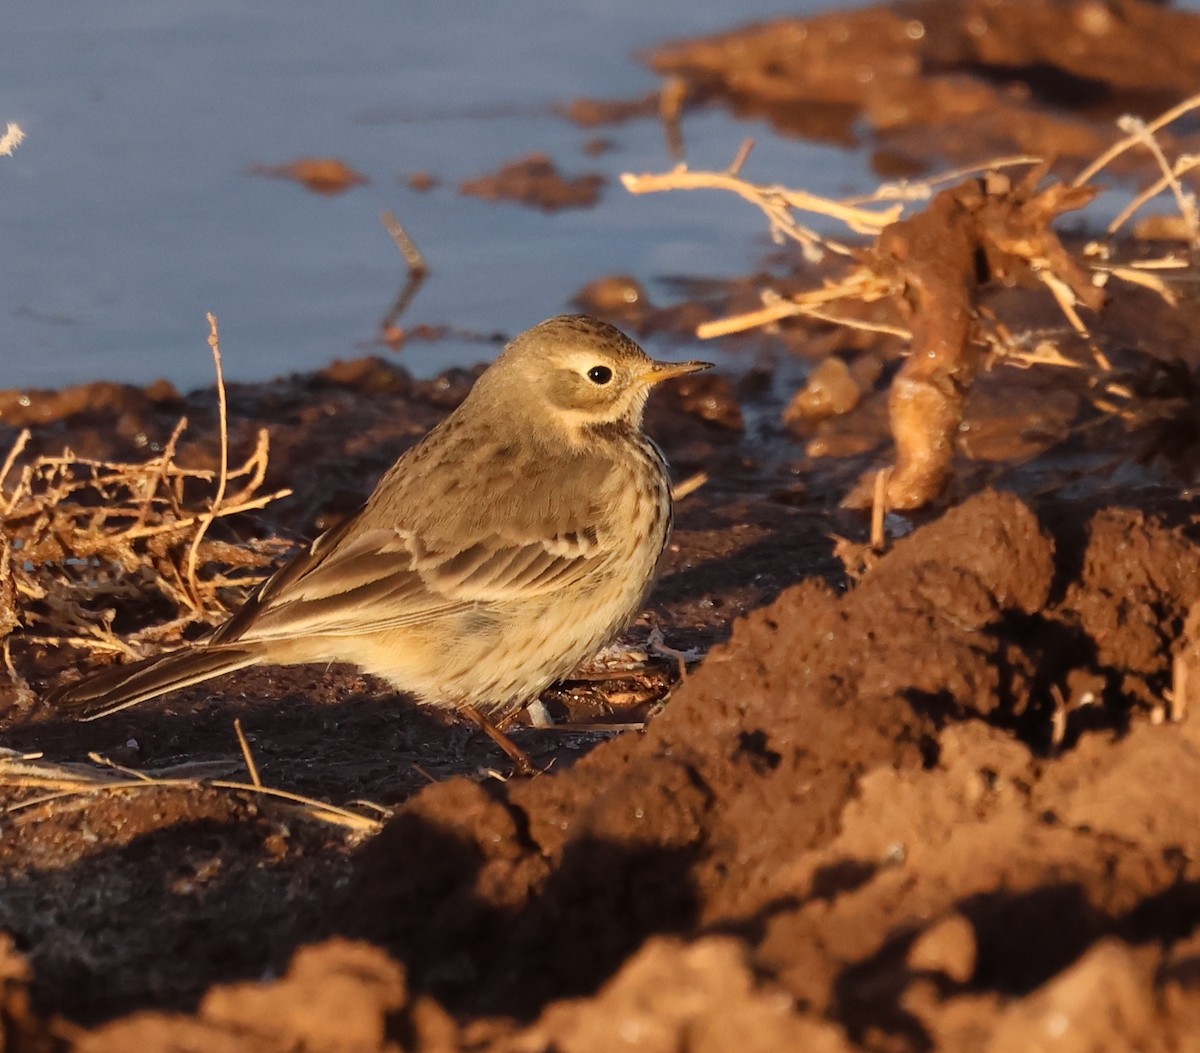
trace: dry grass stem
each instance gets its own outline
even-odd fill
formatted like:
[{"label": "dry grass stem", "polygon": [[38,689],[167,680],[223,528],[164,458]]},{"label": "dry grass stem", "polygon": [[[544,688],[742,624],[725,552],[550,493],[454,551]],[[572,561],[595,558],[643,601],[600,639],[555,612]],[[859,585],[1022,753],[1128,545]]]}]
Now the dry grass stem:
[{"label": "dry grass stem", "polygon": [[704,471],[699,471],[682,480],[672,488],[672,499],[677,502],[682,500],[702,487],[709,481],[709,474]]},{"label": "dry grass stem", "polygon": [[1186,154],[1179,157],[1169,171],[1141,191],[1108,225],[1107,230],[1108,235],[1115,234],[1127,221],[1149,201],[1161,194],[1170,186],[1174,192],[1177,188],[1177,201],[1182,194],[1188,204],[1181,208],[1181,214],[1194,235],[1196,228],[1195,203],[1194,196],[1183,191],[1179,183],[1179,177],[1200,166],[1200,156]]},{"label": "dry grass stem", "polygon": [[739,176],[755,145],[755,141],[751,136],[744,139],[726,173],[735,177]]},{"label": "dry grass stem", "polygon": [[388,311],[380,322],[380,330],[385,343],[397,348],[405,336],[398,326],[399,319],[407,310],[429,273],[429,269],[425,259],[406,229],[389,209],[381,212],[381,221],[407,263],[407,275],[404,283]]},{"label": "dry grass stem", "polygon": [[209,311],[206,316],[210,329],[208,341],[214,360],[219,411],[220,456],[217,489],[208,512],[200,517],[189,548],[186,575],[189,597],[197,611],[203,608],[203,601],[196,575],[196,565],[201,542],[218,513],[224,499],[228,480],[228,445],[227,400],[220,347],[218,319]]},{"label": "dry grass stem", "polygon": [[823,308],[838,303],[866,304],[890,297],[897,291],[894,282],[861,265],[835,281],[829,281],[821,287],[785,298],[769,290],[763,292],[764,307],[755,310],[701,324],[696,329],[697,336],[706,339],[774,324],[790,317],[803,316],[852,328],[887,333],[906,339],[911,335],[908,329],[892,324],[832,314]]},{"label": "dry grass stem", "polygon": [[1161,257],[1131,261],[1126,265],[1130,268],[1141,271],[1148,270],[1189,270],[1193,265],[1191,261],[1174,255],[1169,254]]},{"label": "dry grass stem", "polygon": [[1148,273],[1143,269],[1132,266],[1115,266],[1104,268],[1097,268],[1098,273],[1106,274],[1132,284],[1151,290],[1157,294],[1169,305],[1173,307],[1179,303],[1179,295],[1160,278],[1156,274]]},{"label": "dry grass stem", "polygon": [[1001,362],[1020,368],[1027,368],[1051,366],[1078,370],[1086,368],[1083,364],[1064,355],[1055,343],[1041,340],[1032,350],[1025,350],[1013,343],[993,343],[992,348]]},{"label": "dry grass stem", "polygon": [[[1041,339],[1030,349],[1023,348],[1016,338],[1002,325],[997,324],[983,335],[995,360],[1005,365],[1022,369],[1051,367],[1085,371],[1091,367],[1065,355],[1053,339]],[[1109,402],[1104,396],[1108,396],[1125,401],[1133,399],[1133,392],[1124,384],[1114,379],[1098,378],[1097,387],[1104,395],[1090,395],[1093,405],[1110,415],[1132,420],[1133,416],[1126,407]]]},{"label": "dry grass stem", "polygon": [[[0,468],[0,494],[3,494],[6,487],[8,478],[20,455],[24,450],[31,438],[31,433],[28,428],[24,428],[19,434]],[[4,512],[5,516],[11,512],[11,503],[7,503]]]},{"label": "dry grass stem", "polygon": [[257,765],[253,757],[248,740],[243,729],[240,718],[234,718],[234,728],[242,753],[248,773],[254,786],[260,789],[263,785]]},{"label": "dry grass stem", "polygon": [[[238,793],[248,793],[282,803],[305,818],[336,825],[359,834],[375,833],[383,826],[382,820],[299,794],[262,785],[260,781],[248,783],[224,778],[182,774],[178,767],[165,774],[134,771],[95,754],[90,757],[91,763],[55,763],[42,760],[40,754],[22,754],[4,749],[0,754],[0,787],[17,792],[40,791],[5,804],[0,811],[9,816],[44,809],[43,818],[51,806],[64,802],[87,805],[101,796],[159,790],[195,791],[209,788]],[[372,809],[384,815],[391,814],[379,805],[371,805]]]},{"label": "dry grass stem", "polygon": [[1194,110],[1200,107],[1200,94],[1196,94],[1164,112],[1103,152],[1083,169],[1073,180],[1073,185],[1082,186],[1091,182],[1097,174],[1123,153],[1136,146],[1145,142],[1145,134],[1153,134]]},{"label": "dry grass stem", "polygon": [[862,205],[886,201],[917,202],[930,200],[937,186],[957,182],[967,177],[984,173],[1001,171],[1007,168],[1036,166],[1043,163],[1043,158],[1029,155],[999,156],[998,157],[966,166],[955,168],[923,180],[912,181],[904,180],[881,184],[873,193],[841,199],[844,205]]},{"label": "dry grass stem", "polygon": [[1051,293],[1063,314],[1074,331],[1085,340],[1090,338],[1090,331],[1076,310],[1078,302],[1076,295],[1069,285],[1049,270],[1039,270],[1037,274],[1038,279],[1044,284]]},{"label": "dry grass stem", "polygon": [[1039,279],[1051,293],[1064,316],[1080,338],[1086,342],[1099,369],[1106,374],[1112,371],[1112,365],[1106,354],[1092,341],[1090,331],[1076,310],[1078,300],[1074,291],[1069,284],[1048,268],[1039,268],[1036,273]]},{"label": "dry grass stem", "polygon": [[[1162,172],[1160,182],[1170,189],[1176,201],[1179,213],[1189,232],[1189,240],[1194,246],[1200,238],[1200,220],[1198,220],[1195,196],[1182,188],[1176,168],[1180,163],[1193,161],[1190,157],[1181,158],[1176,166],[1169,162],[1156,138],[1143,121],[1127,114],[1118,121],[1120,128],[1137,137],[1150,153]],[[1195,165],[1185,164],[1183,171]]]}]

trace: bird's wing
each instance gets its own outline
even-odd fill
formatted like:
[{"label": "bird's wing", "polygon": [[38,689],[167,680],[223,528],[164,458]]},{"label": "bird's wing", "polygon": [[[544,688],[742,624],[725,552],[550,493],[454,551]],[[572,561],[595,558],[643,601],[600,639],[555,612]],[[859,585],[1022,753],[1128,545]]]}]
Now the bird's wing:
[{"label": "bird's wing", "polygon": [[349,536],[344,528],[336,537],[321,536],[308,551],[283,568],[213,638],[213,642],[256,641],[310,635],[349,636],[420,623],[472,605],[535,597],[582,580],[608,562],[613,553],[592,527],[545,537],[506,536],[499,533],[475,537],[465,546],[431,545],[409,530],[380,528]]}]

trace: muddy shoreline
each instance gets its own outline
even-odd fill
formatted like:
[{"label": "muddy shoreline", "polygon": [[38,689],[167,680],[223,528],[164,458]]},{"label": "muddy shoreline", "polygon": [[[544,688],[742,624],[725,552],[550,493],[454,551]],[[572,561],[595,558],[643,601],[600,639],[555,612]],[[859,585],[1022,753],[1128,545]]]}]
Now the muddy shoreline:
[{"label": "muddy shoreline", "polygon": [[[169,480],[168,519],[205,506],[217,475],[223,434],[216,391],[97,384],[56,392],[0,392],[0,450],[15,449],[4,498],[24,469],[69,448],[77,477],[123,465],[132,482],[63,491],[75,518],[11,518],[0,588],[11,666],[1,680],[0,861],[0,1049],[35,1053],[215,1050],[599,1052],[620,1049],[883,1051],[1195,1048],[1200,1003],[1200,521],[1193,494],[1200,463],[1200,298],[1189,246],[1123,236],[1108,243],[1113,267],[1179,259],[1168,281],[1087,286],[1089,230],[1042,242],[1074,267],[1087,332],[1070,326],[1037,258],[990,242],[961,218],[990,201],[1025,209],[1058,170],[1036,170],[1028,191],[984,173],[929,210],[963,246],[961,344],[972,356],[931,375],[959,413],[944,431],[944,470],[909,507],[848,501],[896,459],[896,378],[911,377],[921,301],[907,243],[890,227],[895,288],[863,305],[858,327],[794,313],[721,339],[721,370],[663,385],[646,418],[680,481],[704,472],[703,484],[680,500],[665,574],[626,642],[635,659],[619,678],[576,680],[546,693],[553,728],[517,726],[512,735],[546,773],[523,779],[472,725],[419,708],[354,669],[252,669],[83,725],[42,706],[40,694],[85,663],[113,659],[107,639],[169,642],[203,629],[203,617],[173,621],[171,573],[188,538],[121,550],[154,561],[156,576],[135,574],[99,546],[73,557],[69,532],[109,494]],[[854,107],[881,120],[882,95],[927,86],[926,103],[967,80],[991,85],[962,96],[1010,124],[1043,109],[1038,135],[1100,121],[1100,110],[1039,96],[1049,83],[1088,81],[1107,46],[1076,50],[1058,80],[1024,78],[1031,95],[995,83],[1021,77],[1016,38],[1042,63],[1038,18],[1145,45],[1196,31],[1197,17],[1127,2],[961,6],[937,32],[913,34],[930,5],[889,9],[665,47],[654,54],[679,112],[716,102],[776,117],[813,105],[822,85],[770,57],[785,36],[826,73],[881,19],[905,43],[882,86],[859,78],[860,98],[823,98],[830,121]],[[253,465],[265,431],[260,491],[290,494],[212,521],[204,552],[205,603],[232,602],[237,581],[220,568],[259,570],[352,512],[396,456],[464,398],[479,368],[419,380],[391,358],[370,357],[227,392],[229,463]],[[694,346],[696,326],[793,301],[846,273],[777,249],[758,274],[688,288],[656,307],[623,276],[599,276],[583,301],[653,346]],[[939,154],[911,128],[878,128],[880,151]],[[950,44],[980,46],[971,19],[995,15],[994,52],[955,62]],[[1107,103],[1139,96],[1124,68]],[[33,555],[57,552],[58,569],[39,578]],[[1175,85],[1147,81],[1146,107]],[[76,642],[48,639],[57,617]],[[940,132],[976,116],[952,109]],[[876,244],[849,260],[883,259]]]},{"label": "muddy shoreline", "polygon": [[[351,670],[252,670],[91,725],[71,725],[9,695],[5,745],[69,762],[97,750],[135,768],[239,758],[231,721],[241,718],[266,783],[346,806],[364,798],[397,809],[380,834],[362,843],[234,792],[154,790],[5,820],[3,921],[31,965],[32,1022],[63,1017],[96,1027],[78,1049],[162,1048],[188,1034],[210,1043],[258,1006],[307,1036],[303,1005],[314,987],[350,985],[355,1026],[408,1035],[417,1048],[596,1048],[612,1015],[721,1035],[731,1019],[765,1049],[802,1040],[840,1048],[960,1048],[982,1033],[1028,1036],[1060,986],[1116,987],[1141,1028],[1185,1034],[1189,937],[1200,908],[1191,877],[1193,721],[1166,722],[1173,656],[1191,647],[1189,609],[1200,593],[1200,524],[1168,461],[1138,465],[1131,455],[1147,438],[1071,399],[1059,430],[1046,426],[1043,400],[1063,391],[1061,377],[1005,367],[981,378],[965,430],[981,437],[973,457],[959,450],[953,494],[930,509],[888,521],[894,537],[882,557],[866,550],[867,516],[838,508],[839,494],[886,449],[884,436],[834,457],[812,457],[781,425],[750,435],[714,403],[745,404],[752,419],[770,416],[729,377],[702,394],[676,387],[653,405],[649,425],[682,475],[703,467],[710,481],[681,502],[669,567],[633,642],[654,625],[670,645],[705,658],[641,732],[516,731],[548,776],[497,782],[504,759],[467,726],[422,712]],[[228,524],[232,538],[287,532],[302,539],[353,507],[381,468],[467,391],[468,372],[422,382],[377,359],[275,384],[230,390],[233,448],[243,450],[260,424],[272,431],[272,479],[297,487],[292,497]],[[166,439],[181,411],[191,420],[181,459],[212,463],[216,450],[212,391],[177,397],[127,390],[103,405],[37,423],[34,445],[120,459]],[[13,654],[35,688],[57,676],[61,658],[17,643]],[[868,400],[835,427],[863,437],[880,418]],[[266,974],[286,977],[264,987],[220,988]],[[1079,1028],[1110,1027],[1093,1005]],[[242,1036],[240,1049],[276,1048]],[[1162,1016],[1167,994],[1182,1008]]]}]

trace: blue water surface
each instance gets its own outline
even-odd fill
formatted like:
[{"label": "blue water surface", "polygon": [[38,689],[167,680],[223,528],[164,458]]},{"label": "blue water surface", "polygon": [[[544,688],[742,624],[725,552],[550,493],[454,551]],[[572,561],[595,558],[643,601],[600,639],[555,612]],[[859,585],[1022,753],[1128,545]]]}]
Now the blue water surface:
[{"label": "blue water surface", "polygon": [[[219,315],[228,376],[255,381],[378,350],[379,324],[404,281],[403,261],[379,222],[381,209],[397,213],[433,269],[402,322],[514,333],[567,307],[572,294],[593,277],[612,272],[633,274],[665,297],[653,279],[672,274],[727,276],[756,267],[763,249],[763,218],[734,196],[715,192],[629,196],[616,181],[622,171],[660,171],[672,165],[658,121],[642,120],[603,130],[614,149],[593,158],[583,152],[592,132],[565,121],[553,108],[576,97],[629,98],[659,86],[633,54],[668,39],[719,31],[783,13],[806,14],[832,5],[815,0],[533,0],[448,4],[431,0],[238,0],[8,0],[0,25],[0,123],[18,121],[29,137],[14,157],[0,159],[0,387],[54,386],[102,377],[142,383],[164,376],[184,388],[211,382],[205,311]],[[832,194],[862,192],[876,185],[865,152],[775,137],[766,126],[703,110],[685,120],[688,159],[694,168],[725,167],[748,132],[759,140],[746,176]],[[461,196],[458,184],[532,151],[548,152],[568,175],[600,170],[610,179],[597,208],[553,214]],[[280,164],[305,156],[339,156],[371,181],[338,197],[320,197],[296,184],[247,174],[254,164]],[[454,338],[405,346],[401,359],[421,374],[490,357],[494,349]],[[419,194],[406,181],[418,169],[439,177],[438,188]]]}]

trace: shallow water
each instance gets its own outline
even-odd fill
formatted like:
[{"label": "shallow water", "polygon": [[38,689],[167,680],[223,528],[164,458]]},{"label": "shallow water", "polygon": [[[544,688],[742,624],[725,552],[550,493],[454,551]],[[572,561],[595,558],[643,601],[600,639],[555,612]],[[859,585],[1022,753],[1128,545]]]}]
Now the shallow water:
[{"label": "shallow water", "polygon": [[[341,6],[302,0],[166,5],[140,0],[43,4],[25,1],[7,6],[0,43],[0,121],[17,120],[29,137],[13,158],[0,159],[0,387],[51,386],[97,378],[146,382],[163,375],[184,388],[211,382],[205,311],[220,317],[227,375],[252,381],[378,350],[377,328],[406,277],[401,257],[378,221],[381,209],[395,210],[428,259],[432,271],[402,323],[448,324],[483,333],[514,332],[565,308],[581,285],[604,272],[632,273],[648,283],[666,274],[727,275],[753,267],[762,249],[762,222],[748,206],[720,193],[629,197],[616,180],[622,170],[662,170],[672,164],[656,120],[589,132],[554,114],[552,106],[579,96],[631,98],[658,85],[632,54],[665,39],[714,31],[787,10],[812,11],[822,4],[755,0],[735,6],[715,0],[586,0],[570,5],[541,0],[471,7],[470,18],[447,20],[441,3],[364,0]],[[689,161],[696,167],[725,166],[748,131],[760,137],[747,174],[836,193],[873,186],[864,155],[787,140],[715,112],[684,120]],[[547,151],[567,175],[600,170],[610,178],[597,208],[553,214],[461,196],[457,184],[534,150]],[[304,156],[340,156],[371,182],[332,199],[288,182],[247,174],[254,163],[279,164]],[[489,357],[494,349],[462,338],[405,347],[402,360],[421,373]],[[406,184],[415,169],[436,174],[441,186],[420,194]],[[588,158],[582,147],[596,133],[613,139],[613,150]]]}]

